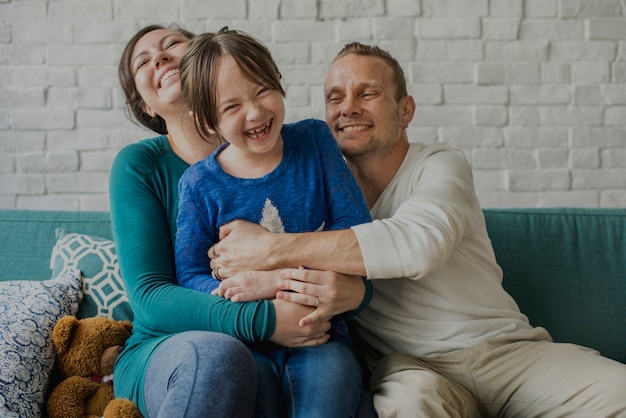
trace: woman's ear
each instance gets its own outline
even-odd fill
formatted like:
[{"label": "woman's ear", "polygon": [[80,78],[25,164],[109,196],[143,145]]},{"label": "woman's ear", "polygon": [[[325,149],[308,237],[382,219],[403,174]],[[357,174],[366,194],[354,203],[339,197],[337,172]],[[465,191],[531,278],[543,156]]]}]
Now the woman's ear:
[{"label": "woman's ear", "polygon": [[141,107],[144,112],[153,118],[155,118],[157,115],[156,111],[155,113],[142,99],[141,103]]}]

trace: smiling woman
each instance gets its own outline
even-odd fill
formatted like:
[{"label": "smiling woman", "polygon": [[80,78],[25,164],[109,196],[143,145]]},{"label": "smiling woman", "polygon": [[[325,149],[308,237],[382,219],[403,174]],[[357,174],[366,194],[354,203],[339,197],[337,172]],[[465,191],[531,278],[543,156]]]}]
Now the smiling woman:
[{"label": "smiling woman", "polygon": [[[181,94],[178,74],[180,59],[194,34],[180,29],[168,29],[158,26],[150,26],[141,30],[129,41],[120,61],[119,78],[127,100],[128,109],[137,122],[162,135],[126,147],[118,154],[112,168],[110,186],[112,226],[119,257],[121,271],[135,315],[133,333],[115,366],[116,382],[116,396],[128,398],[137,404],[144,416],[206,416],[213,414],[228,416],[248,416],[252,414],[256,393],[256,367],[248,349],[237,339],[217,331],[229,331],[234,334],[234,325],[215,330],[211,323],[212,313],[218,308],[220,317],[229,317],[229,309],[217,307],[215,299],[203,294],[193,294],[176,284],[172,245],[176,208],[178,179],[191,163],[215,150],[217,139],[205,140],[197,134]],[[170,379],[173,373],[178,373],[179,379]],[[223,358],[232,359],[224,365]]]},{"label": "smiling woman", "polygon": [[[217,296],[184,288],[177,283],[173,245],[178,207],[178,181],[189,166],[211,154],[221,141],[216,135],[199,135],[183,98],[178,75],[181,58],[194,35],[181,29],[150,26],[139,31],[127,44],[119,65],[119,78],[127,100],[128,110],[137,122],[161,135],[126,146],[116,157],[111,170],[110,189],[112,227],[122,275],[130,302],[135,313],[133,332],[115,366],[116,396],[131,399],[146,417],[165,416],[253,416],[256,402],[259,368],[246,344],[272,340],[291,347],[324,343],[329,323],[321,320],[304,327],[298,325],[298,319],[312,312],[313,308],[285,301],[264,300],[235,304]],[[278,404],[273,397],[266,403],[272,407]],[[202,249],[207,264],[207,247]]]},{"label": "smiling woman", "polygon": [[163,36],[165,34],[172,36],[180,36],[182,41],[187,44],[194,34],[183,29],[169,30],[157,25],[151,25],[142,29],[134,35],[129,42],[121,57],[118,72],[120,82],[126,98],[127,109],[130,113],[131,118],[150,129],[158,133],[163,134],[167,133],[164,119],[158,115],[149,115],[144,112],[142,99],[135,82],[135,75],[139,67],[147,63],[149,52],[146,50],[145,54],[142,54],[143,60],[138,63],[135,62],[137,46],[141,47],[144,42],[138,43],[142,38],[149,35],[154,36],[159,33]]}]

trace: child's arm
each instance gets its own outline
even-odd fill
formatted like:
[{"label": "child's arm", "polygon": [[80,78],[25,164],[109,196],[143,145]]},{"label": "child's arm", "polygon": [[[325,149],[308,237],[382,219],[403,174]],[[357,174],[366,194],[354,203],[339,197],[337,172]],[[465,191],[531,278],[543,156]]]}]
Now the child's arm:
[{"label": "child's arm", "polygon": [[177,230],[175,242],[175,254],[176,272],[178,283],[185,287],[210,293],[219,285],[220,281],[212,277],[207,251],[214,243],[212,238],[215,233],[211,230],[208,220],[209,214],[208,209],[197,203],[203,199],[196,199],[197,190],[191,186],[187,176],[183,175],[179,184],[179,210],[177,220]]},{"label": "child's arm", "polygon": [[212,293],[230,300],[233,302],[244,302],[265,299],[274,299],[279,290],[278,286],[282,279],[281,270],[272,270],[268,271],[246,271],[235,275],[227,279],[222,280],[218,287]]},{"label": "child's arm", "polygon": [[322,121],[316,130],[316,137],[320,161],[324,175],[325,191],[331,223],[328,229],[335,230],[340,230],[371,221],[371,216],[362,193],[347,164],[329,128]]}]

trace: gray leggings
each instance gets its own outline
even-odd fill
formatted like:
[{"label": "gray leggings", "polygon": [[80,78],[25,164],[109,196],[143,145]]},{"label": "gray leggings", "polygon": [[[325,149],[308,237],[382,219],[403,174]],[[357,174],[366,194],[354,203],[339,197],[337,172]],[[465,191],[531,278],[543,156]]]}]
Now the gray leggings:
[{"label": "gray leggings", "polygon": [[161,344],[152,357],[146,375],[144,390],[146,409],[149,418],[165,417],[169,418],[184,417],[190,418],[201,417],[252,417],[254,413],[257,379],[257,367],[249,349],[239,340],[224,334],[200,331],[191,331],[173,335]]}]

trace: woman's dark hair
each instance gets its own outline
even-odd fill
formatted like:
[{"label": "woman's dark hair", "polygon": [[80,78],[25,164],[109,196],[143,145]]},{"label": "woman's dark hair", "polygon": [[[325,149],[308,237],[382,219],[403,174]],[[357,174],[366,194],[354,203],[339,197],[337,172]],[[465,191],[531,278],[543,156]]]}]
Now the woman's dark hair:
[{"label": "woman's dark hair", "polygon": [[139,30],[128,42],[122,54],[118,67],[118,75],[121,86],[125,96],[127,116],[132,120],[160,134],[167,134],[166,122],[158,115],[153,117],[144,112],[142,105],[143,101],[139,93],[136,88],[134,77],[131,68],[131,60],[134,49],[139,40],[146,34],[155,30],[165,29],[177,32],[191,40],[195,34],[179,27],[166,27],[159,25],[149,25]]},{"label": "woman's dark hair", "polygon": [[191,42],[181,61],[180,68],[181,90],[189,108],[193,112],[196,119],[196,128],[201,136],[208,138],[211,134],[211,130],[216,131],[218,123],[218,82],[220,58],[225,55],[231,55],[246,78],[255,83],[273,90],[278,90],[284,98],[286,93],[281,83],[281,76],[268,48],[261,41],[246,33],[225,27],[216,33],[208,33],[197,35]]}]

